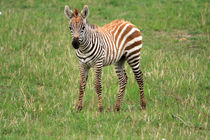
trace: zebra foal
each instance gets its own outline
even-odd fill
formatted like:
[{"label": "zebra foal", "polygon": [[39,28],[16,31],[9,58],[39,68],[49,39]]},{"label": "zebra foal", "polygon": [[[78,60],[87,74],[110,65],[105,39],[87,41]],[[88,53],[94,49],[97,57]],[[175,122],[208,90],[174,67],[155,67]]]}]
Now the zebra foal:
[{"label": "zebra foal", "polygon": [[127,81],[127,76],[125,71],[124,66],[126,60],[131,67],[136,79],[139,86],[140,92],[141,108],[144,109],[146,108],[146,101],[144,97],[143,84],[143,75],[140,69],[139,64],[140,56],[140,52],[142,45],[142,37],[141,33],[138,28],[134,25],[127,21],[121,20],[116,20],[102,27],[94,25],[88,23],[87,19],[89,12],[88,6],[86,4],[80,14],[75,7],[74,12],[67,6],[65,6],[64,12],[66,16],[70,19],[69,26],[72,36],[72,45],[76,50],[76,54],[79,60],[80,66],[80,76],[81,76],[79,92],[78,110],[81,110],[83,105],[83,99],[86,82],[88,78],[88,72],[91,67],[93,67],[95,71],[95,89],[98,96],[98,103],[99,111],[103,110],[101,95],[102,88],[101,81],[102,67],[108,65],[115,64],[115,70],[119,80],[119,92],[118,97],[115,108],[118,112],[120,110],[121,104]]}]

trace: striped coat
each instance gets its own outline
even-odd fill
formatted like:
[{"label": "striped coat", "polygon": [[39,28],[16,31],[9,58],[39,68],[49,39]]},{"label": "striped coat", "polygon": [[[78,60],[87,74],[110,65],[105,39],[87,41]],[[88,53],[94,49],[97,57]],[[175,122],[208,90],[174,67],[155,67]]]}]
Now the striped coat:
[{"label": "striped coat", "polygon": [[143,75],[141,71],[139,66],[140,52],[142,45],[142,37],[141,33],[137,27],[131,23],[127,21],[121,20],[116,20],[102,27],[92,25],[88,23],[87,18],[89,11],[88,7],[85,5],[81,13],[81,15],[77,9],[75,9],[75,13],[71,11],[68,6],[65,6],[64,12],[70,20],[69,27],[71,31],[73,39],[72,44],[76,50],[76,54],[79,59],[80,65],[80,73],[81,77],[80,84],[80,90],[78,108],[80,111],[82,108],[82,103],[86,82],[88,78],[88,72],[91,67],[95,68],[95,73],[96,81],[95,86],[96,92],[98,96],[98,101],[99,110],[102,111],[103,109],[101,95],[102,86],[101,85],[101,79],[102,67],[108,65],[115,64],[115,70],[119,80],[119,92],[118,97],[115,108],[118,112],[120,110],[121,106],[122,99],[127,81],[127,76],[124,67],[125,60],[130,65],[134,73],[136,79],[139,86],[140,92],[141,106],[143,109],[146,108],[146,102],[144,98],[143,83]]},{"label": "striped coat", "polygon": [[[77,55],[79,58],[80,62],[93,66],[96,61],[99,58],[93,56],[99,56],[103,57],[103,66],[109,65],[118,62],[123,55],[128,56],[135,51],[138,61],[140,57],[140,50],[142,46],[142,37],[140,32],[139,29],[129,22],[122,20],[116,20],[102,27],[97,27],[93,29],[91,28],[88,35],[94,38],[91,43],[89,48],[85,50],[81,49],[77,49]],[[86,42],[84,39],[84,43],[82,42],[81,45],[86,45],[84,44]]]}]

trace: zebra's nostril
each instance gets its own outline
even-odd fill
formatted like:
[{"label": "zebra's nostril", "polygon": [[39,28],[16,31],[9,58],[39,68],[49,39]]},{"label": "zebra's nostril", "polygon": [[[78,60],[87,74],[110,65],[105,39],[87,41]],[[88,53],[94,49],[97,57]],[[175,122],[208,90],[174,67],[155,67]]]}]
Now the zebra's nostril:
[{"label": "zebra's nostril", "polygon": [[77,37],[78,38],[73,38],[72,44],[75,49],[78,49],[80,44],[79,42],[79,38]]}]

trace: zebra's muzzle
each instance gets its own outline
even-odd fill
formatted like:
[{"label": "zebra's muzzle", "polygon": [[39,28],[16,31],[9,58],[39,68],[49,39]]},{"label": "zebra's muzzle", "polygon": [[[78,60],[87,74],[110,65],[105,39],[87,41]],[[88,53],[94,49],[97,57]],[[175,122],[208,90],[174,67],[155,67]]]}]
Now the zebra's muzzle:
[{"label": "zebra's muzzle", "polygon": [[75,49],[78,49],[80,44],[79,42],[79,38],[73,38],[72,45]]}]

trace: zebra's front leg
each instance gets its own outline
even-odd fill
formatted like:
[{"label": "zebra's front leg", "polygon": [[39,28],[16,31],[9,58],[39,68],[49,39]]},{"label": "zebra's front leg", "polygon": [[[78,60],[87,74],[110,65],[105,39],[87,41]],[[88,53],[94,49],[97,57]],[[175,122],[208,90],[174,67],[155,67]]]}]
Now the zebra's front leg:
[{"label": "zebra's front leg", "polygon": [[98,107],[100,112],[104,111],[103,110],[102,101],[101,95],[102,91],[101,81],[102,69],[102,62],[99,62],[95,65],[94,70],[95,68],[95,88],[98,98]]},{"label": "zebra's front leg", "polygon": [[82,110],[83,104],[83,99],[86,83],[86,82],[88,78],[88,74],[89,68],[86,67],[81,64],[80,65],[80,83],[79,94],[79,98],[77,110],[79,111]]}]

